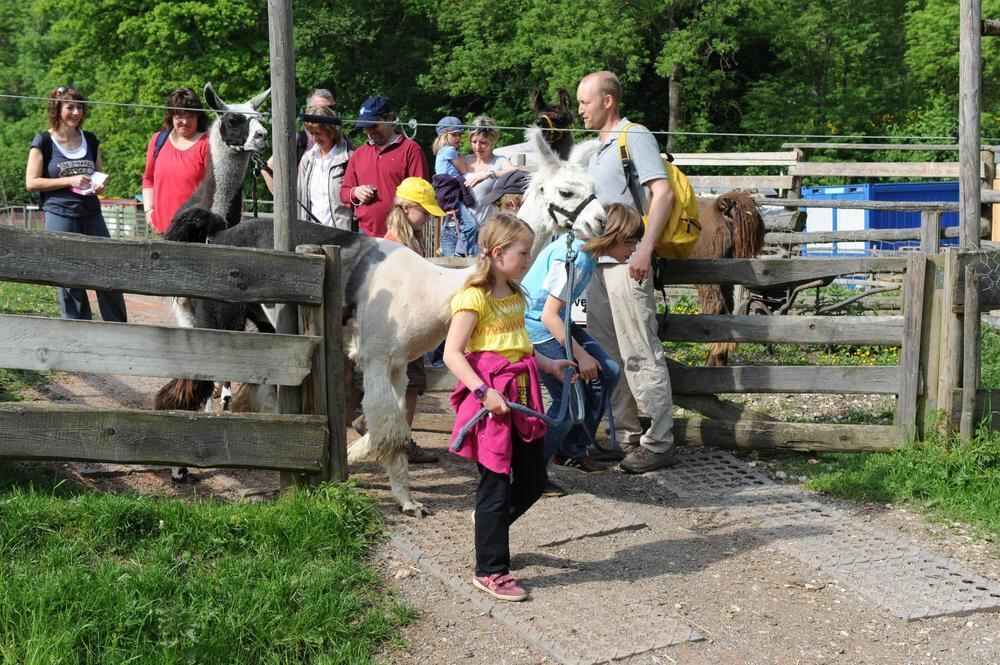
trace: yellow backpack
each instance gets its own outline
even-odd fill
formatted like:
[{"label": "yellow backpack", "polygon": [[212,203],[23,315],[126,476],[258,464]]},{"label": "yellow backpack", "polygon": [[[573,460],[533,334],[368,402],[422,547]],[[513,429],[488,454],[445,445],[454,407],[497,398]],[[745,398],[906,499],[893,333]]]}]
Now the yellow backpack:
[{"label": "yellow backpack", "polygon": [[[658,257],[672,259],[685,259],[689,257],[700,234],[699,211],[698,202],[691,185],[686,177],[670,160],[664,159],[663,164],[674,195],[674,201],[670,216],[660,237],[653,250]],[[618,139],[618,147],[627,182],[638,210],[643,211],[643,198],[637,173],[629,155],[627,141],[627,130],[638,123],[628,123],[622,129]],[[643,214],[643,223],[647,223],[647,216]]]}]

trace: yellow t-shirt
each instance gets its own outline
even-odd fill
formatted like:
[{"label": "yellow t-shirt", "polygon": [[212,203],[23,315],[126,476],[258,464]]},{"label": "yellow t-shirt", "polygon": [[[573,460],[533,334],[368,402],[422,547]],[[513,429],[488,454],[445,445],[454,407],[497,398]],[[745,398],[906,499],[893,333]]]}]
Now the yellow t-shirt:
[{"label": "yellow t-shirt", "polygon": [[458,291],[453,297],[451,303],[452,315],[461,310],[474,311],[479,315],[479,319],[467,345],[467,352],[489,351],[501,354],[513,363],[533,352],[533,347],[525,325],[526,299],[519,293],[500,299],[495,299],[479,287],[467,287]]}]

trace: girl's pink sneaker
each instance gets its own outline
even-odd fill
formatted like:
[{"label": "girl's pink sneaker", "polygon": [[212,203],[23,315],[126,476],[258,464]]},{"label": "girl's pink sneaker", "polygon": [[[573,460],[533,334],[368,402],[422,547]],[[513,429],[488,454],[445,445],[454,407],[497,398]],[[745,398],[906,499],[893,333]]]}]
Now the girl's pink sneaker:
[{"label": "girl's pink sneaker", "polygon": [[474,576],[473,581],[473,585],[498,599],[508,601],[525,601],[528,597],[528,593],[522,588],[517,583],[509,574],[496,574],[480,577]]}]

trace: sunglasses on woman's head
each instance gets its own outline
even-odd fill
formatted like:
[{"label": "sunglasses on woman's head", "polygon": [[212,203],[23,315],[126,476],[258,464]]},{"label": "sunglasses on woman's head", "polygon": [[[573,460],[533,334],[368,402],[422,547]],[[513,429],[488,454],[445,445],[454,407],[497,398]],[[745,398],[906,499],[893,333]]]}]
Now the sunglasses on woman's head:
[{"label": "sunglasses on woman's head", "polygon": [[75,88],[71,86],[61,86],[56,89],[55,93],[60,95],[72,92],[74,93],[77,92]]}]

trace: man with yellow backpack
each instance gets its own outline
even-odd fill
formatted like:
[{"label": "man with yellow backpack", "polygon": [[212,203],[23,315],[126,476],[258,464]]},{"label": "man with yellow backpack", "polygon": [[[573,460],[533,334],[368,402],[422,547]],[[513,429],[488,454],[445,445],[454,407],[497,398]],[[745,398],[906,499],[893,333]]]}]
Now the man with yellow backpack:
[{"label": "man with yellow backpack", "polygon": [[[622,88],[614,72],[602,71],[589,74],[581,80],[577,90],[578,111],[586,128],[600,131],[600,147],[590,158],[587,170],[595,182],[596,197],[603,205],[618,202],[637,208],[648,224],[643,237],[627,264],[603,259],[598,264],[588,291],[587,326],[590,334],[622,368],[626,381],[619,381],[611,402],[619,445],[626,454],[620,465],[628,473],[644,473],[673,464],[677,460],[672,431],[672,393],[662,345],[657,336],[657,319],[652,274],[655,249],[670,221],[676,198],[655,138],[647,129],[619,116]],[[629,173],[624,166],[618,140],[623,134],[629,162]],[[652,419],[649,428],[644,432],[639,419],[640,411]],[[630,180],[641,186],[630,188]],[[637,205],[639,194],[644,200]]]}]

